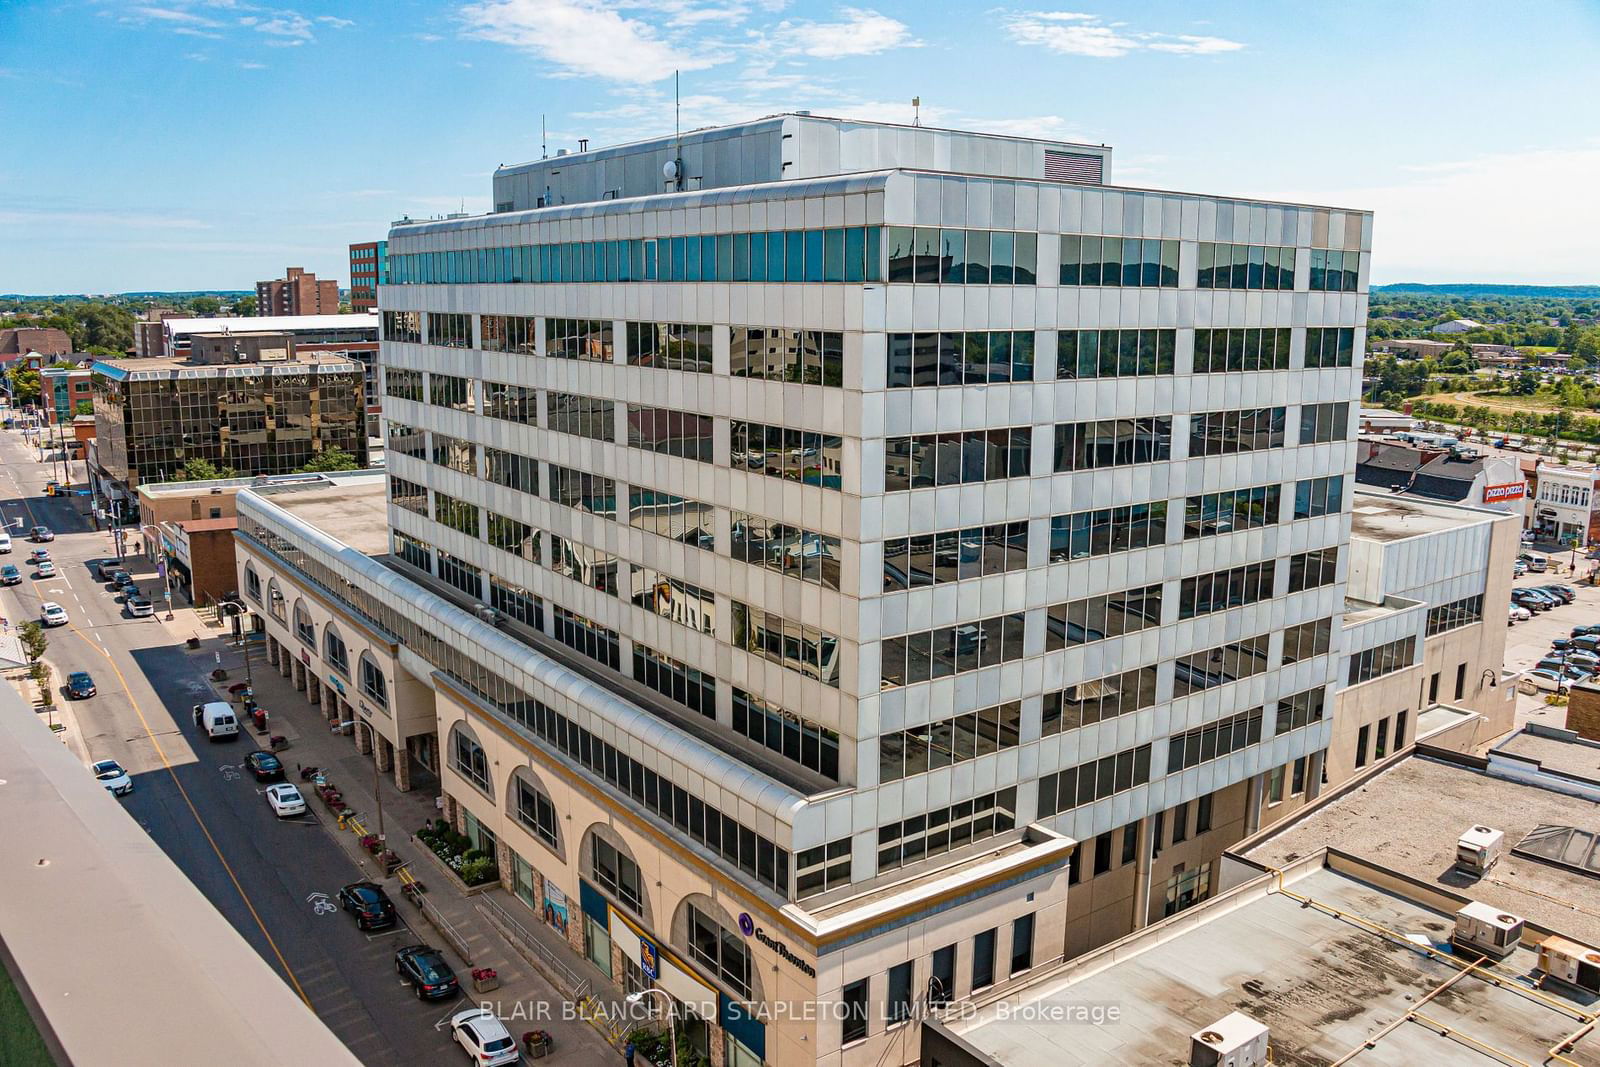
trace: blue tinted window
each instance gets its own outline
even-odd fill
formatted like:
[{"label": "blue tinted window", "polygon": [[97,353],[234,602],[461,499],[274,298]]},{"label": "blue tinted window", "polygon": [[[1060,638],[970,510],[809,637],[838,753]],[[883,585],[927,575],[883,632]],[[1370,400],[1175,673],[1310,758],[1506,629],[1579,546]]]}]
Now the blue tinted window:
[{"label": "blue tinted window", "polygon": [[766,280],[770,282],[783,282],[786,276],[785,266],[786,262],[785,241],[785,236],[783,232],[776,231],[767,233],[767,275]]},{"label": "blue tinted window", "polygon": [[840,229],[828,229],[823,233],[823,280],[833,282],[843,281],[845,276],[844,251],[844,231]]},{"label": "blue tinted window", "polygon": [[716,241],[714,280],[723,281],[729,281],[734,280],[734,239],[732,235],[718,235]]},{"label": "blue tinted window", "polygon": [[749,280],[750,274],[749,234],[736,234],[731,236],[732,248],[732,273],[731,280],[741,282]]},{"label": "blue tinted window", "polygon": [[652,240],[643,242],[644,252],[644,262],[643,275],[646,280],[656,280],[658,276],[658,268],[657,259],[659,242]]},{"label": "blue tinted window", "polygon": [[866,231],[866,280],[876,282],[882,280],[881,259],[881,239],[882,231],[880,227],[868,227]]},{"label": "blue tinted window", "polygon": [[804,235],[803,231],[785,231],[786,255],[786,267],[784,280],[790,282],[805,281],[805,260]]},{"label": "blue tinted window", "polygon": [[751,233],[749,237],[749,277],[751,281],[767,281],[767,233]]},{"label": "blue tinted window", "polygon": [[865,279],[865,229],[857,227],[844,231],[844,280],[848,282],[859,282]]},{"label": "blue tinted window", "polygon": [[697,238],[687,238],[686,243],[685,271],[682,276],[682,280],[689,281],[701,281],[701,265],[702,242]]},{"label": "blue tinted window", "polygon": [[675,281],[681,281],[686,279],[686,247],[688,243],[684,237],[676,237],[671,239],[671,248],[672,252],[669,279]]},{"label": "blue tinted window", "polygon": [[822,281],[824,261],[823,252],[823,232],[818,230],[809,230],[804,232],[805,261],[804,268],[804,281]]}]

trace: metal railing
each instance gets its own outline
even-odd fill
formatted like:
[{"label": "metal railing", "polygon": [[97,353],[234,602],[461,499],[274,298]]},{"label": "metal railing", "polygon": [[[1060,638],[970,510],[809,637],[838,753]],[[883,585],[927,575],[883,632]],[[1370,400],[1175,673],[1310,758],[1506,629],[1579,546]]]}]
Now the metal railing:
[{"label": "metal railing", "polygon": [[563,993],[575,999],[581,998],[587,990],[587,983],[536,938],[523,924],[513,917],[490,896],[482,895],[474,902],[491,922],[503,927],[518,949],[532,953],[535,958],[529,960],[547,971],[548,975]]}]

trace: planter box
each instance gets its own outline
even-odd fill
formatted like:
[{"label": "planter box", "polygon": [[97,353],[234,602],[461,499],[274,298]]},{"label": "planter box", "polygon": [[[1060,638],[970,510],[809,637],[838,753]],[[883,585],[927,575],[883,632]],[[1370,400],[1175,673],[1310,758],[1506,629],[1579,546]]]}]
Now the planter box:
[{"label": "planter box", "polygon": [[472,983],[475,992],[481,994],[492,991],[500,987],[500,980],[496,977],[482,980],[474,978]]}]

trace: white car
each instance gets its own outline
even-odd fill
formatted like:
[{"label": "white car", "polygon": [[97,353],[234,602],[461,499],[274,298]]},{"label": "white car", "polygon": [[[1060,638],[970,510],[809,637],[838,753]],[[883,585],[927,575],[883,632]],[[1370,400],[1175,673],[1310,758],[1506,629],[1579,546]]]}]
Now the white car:
[{"label": "white car", "polygon": [[12,536],[8,533],[0,533],[0,553],[11,553],[13,550]]},{"label": "white car", "polygon": [[109,792],[116,796],[127,795],[133,791],[134,785],[126,770],[115,760],[104,760],[94,763],[91,769],[95,776]]},{"label": "white car", "polygon": [[265,791],[266,798],[275,815],[280,818],[305,814],[307,809],[303,796],[295,785],[288,783],[280,783],[269,786]]},{"label": "white car", "polygon": [[69,621],[68,613],[56,602],[43,602],[40,607],[40,619],[44,626],[51,627],[66,625]]},{"label": "white car", "polygon": [[55,564],[50,560],[43,560],[37,564],[37,577],[41,579],[55,578],[58,574]]},{"label": "white car", "polygon": [[1531,619],[1532,615],[1527,608],[1513,604],[1509,606],[1509,621],[1514,623]]},{"label": "white car", "polygon": [[476,1008],[460,1012],[450,1018],[453,1038],[460,1044],[471,1060],[485,1067],[498,1067],[519,1062],[518,1047],[506,1027],[491,1011]]}]

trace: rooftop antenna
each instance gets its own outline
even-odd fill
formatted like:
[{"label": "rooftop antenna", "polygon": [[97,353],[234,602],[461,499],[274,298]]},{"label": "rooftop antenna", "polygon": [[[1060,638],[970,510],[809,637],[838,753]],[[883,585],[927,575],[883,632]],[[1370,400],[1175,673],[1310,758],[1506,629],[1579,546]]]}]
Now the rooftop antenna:
[{"label": "rooftop antenna", "polygon": [[548,158],[546,124],[546,116],[541,113],[541,158]]},{"label": "rooftop antenna", "polygon": [[913,97],[912,103],[914,111],[913,127],[920,127],[920,96]]}]

